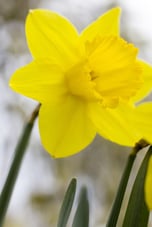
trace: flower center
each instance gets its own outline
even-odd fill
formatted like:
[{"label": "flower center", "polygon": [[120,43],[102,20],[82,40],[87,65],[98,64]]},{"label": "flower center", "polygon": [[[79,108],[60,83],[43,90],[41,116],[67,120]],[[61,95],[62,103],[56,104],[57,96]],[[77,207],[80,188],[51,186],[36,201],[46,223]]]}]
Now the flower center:
[{"label": "flower center", "polygon": [[96,84],[94,81],[94,80],[96,77],[93,71],[91,70],[87,61],[83,61],[73,66],[66,74],[66,80],[69,91],[72,95],[75,95],[80,97],[88,101],[97,101],[102,100],[102,96],[100,94],[96,89]]},{"label": "flower center", "polygon": [[88,101],[100,101],[104,107],[109,107],[113,108],[118,106],[120,99],[124,102],[128,102],[138,91],[141,87],[143,83],[142,78],[142,69],[140,63],[136,60],[138,51],[138,49],[121,38],[114,36],[106,36],[104,37],[97,37],[91,42],[86,44],[86,60],[81,61],[77,64],[72,67],[66,74],[66,80],[69,91],[72,95],[78,96]]}]

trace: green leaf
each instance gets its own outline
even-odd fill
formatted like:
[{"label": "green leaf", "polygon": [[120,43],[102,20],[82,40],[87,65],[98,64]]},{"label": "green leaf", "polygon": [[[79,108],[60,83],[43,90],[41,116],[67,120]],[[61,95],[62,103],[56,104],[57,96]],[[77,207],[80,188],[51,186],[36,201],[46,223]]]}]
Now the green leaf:
[{"label": "green leaf", "polygon": [[61,207],[58,221],[57,227],[65,227],[67,223],[72,207],[75,195],[76,189],[76,183],[77,183],[75,178],[73,178],[70,183],[67,190]]},{"label": "green leaf", "polygon": [[148,220],[149,216],[149,212],[147,206],[145,202],[144,190],[145,178],[147,170],[147,168],[150,156],[152,155],[152,147],[150,147],[150,148],[145,156],[145,157],[142,163],[135,180],[130,197],[124,220],[123,227],[147,227]]},{"label": "green leaf", "polygon": [[80,195],[79,201],[76,212],[74,217],[74,221],[73,222],[72,227],[88,227],[89,225],[89,204],[88,199],[87,190],[84,186],[81,190]]},{"label": "green leaf", "polygon": [[136,157],[136,152],[134,152],[130,154],[128,158],[127,163],[122,176],[117,192],[111,211],[106,227],[114,227],[116,226],[120,211],[122,203],[126,189],[128,181],[132,168],[134,161]]}]

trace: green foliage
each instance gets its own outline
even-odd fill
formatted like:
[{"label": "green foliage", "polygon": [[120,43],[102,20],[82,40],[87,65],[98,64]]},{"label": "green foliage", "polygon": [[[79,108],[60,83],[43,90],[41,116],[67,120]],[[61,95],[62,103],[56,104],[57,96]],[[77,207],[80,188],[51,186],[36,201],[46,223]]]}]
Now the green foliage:
[{"label": "green foliage", "polygon": [[5,183],[0,196],[0,226],[2,226],[4,221],[4,220],[7,210],[12,194],[20,169],[23,158],[26,151],[26,148],[28,144],[31,133],[33,127],[33,123],[31,122],[29,122],[25,127],[16,148],[14,158],[11,166]]},{"label": "green foliage", "polygon": [[122,176],[117,192],[113,205],[111,211],[106,227],[114,227],[116,226],[120,211],[126,189],[128,182],[129,178],[133,165],[134,162],[136,157],[136,153],[131,153],[128,158],[126,166],[122,175]]},{"label": "green foliage", "polygon": [[88,200],[87,189],[84,187],[81,189],[80,196],[76,212],[74,218],[73,222],[72,227],[88,227],[89,225],[89,204]]},{"label": "green foliage", "polygon": [[76,189],[76,179],[73,178],[70,183],[66,192],[61,208],[58,221],[57,227],[66,227],[67,222],[73,205]]},{"label": "green foliage", "polygon": [[149,159],[152,154],[152,147],[150,147],[142,163],[135,180],[130,197],[124,220],[123,227],[146,227],[148,222],[149,214],[149,212],[145,202],[144,189],[145,180]]},{"label": "green foliage", "polygon": [[[88,199],[87,190],[84,186],[80,191],[80,194],[78,203],[74,218],[73,222],[72,227],[88,227],[89,225],[89,204]],[[72,179],[65,194],[63,202],[61,208],[58,221],[57,227],[66,227],[70,215],[74,200],[76,189],[76,179]]]}]

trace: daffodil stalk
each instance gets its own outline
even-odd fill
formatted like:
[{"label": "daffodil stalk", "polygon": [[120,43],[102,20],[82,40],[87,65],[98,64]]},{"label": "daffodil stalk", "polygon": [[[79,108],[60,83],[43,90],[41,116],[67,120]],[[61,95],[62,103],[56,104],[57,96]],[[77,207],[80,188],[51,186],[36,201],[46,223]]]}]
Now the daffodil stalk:
[{"label": "daffodil stalk", "polygon": [[106,227],[115,227],[117,223],[121,208],[121,207],[123,200],[127,185],[131,172],[136,156],[139,151],[145,147],[149,145],[148,144],[145,140],[142,139],[137,143],[136,144],[129,156],[127,162],[126,166],[122,175],[121,179],[117,192],[113,205],[111,211]]},{"label": "daffodil stalk", "polygon": [[29,120],[25,126],[23,130],[22,134],[16,147],[13,160],[5,183],[0,196],[0,227],[2,227],[5,216],[11,197],[15,184],[20,168],[29,140],[32,130],[36,118],[37,118],[40,106],[39,104],[33,112]]},{"label": "daffodil stalk", "polygon": [[[146,204],[145,196],[145,192],[147,177],[147,173],[149,166],[152,155],[152,146],[151,146],[146,153],[146,154],[143,160],[139,169],[135,180],[133,185],[128,203],[128,204],[122,226],[125,227],[147,227],[149,218],[150,210],[148,206],[147,207],[148,203]],[[151,190],[150,193],[146,193],[146,195],[150,195],[151,198]]]},{"label": "daffodil stalk", "polygon": [[111,227],[111,226],[115,227],[116,226],[120,211],[124,195],[128,181],[132,168],[134,161],[136,157],[136,153],[131,153],[128,158],[128,160],[123,174],[117,192],[112,208],[108,221],[106,227]]}]

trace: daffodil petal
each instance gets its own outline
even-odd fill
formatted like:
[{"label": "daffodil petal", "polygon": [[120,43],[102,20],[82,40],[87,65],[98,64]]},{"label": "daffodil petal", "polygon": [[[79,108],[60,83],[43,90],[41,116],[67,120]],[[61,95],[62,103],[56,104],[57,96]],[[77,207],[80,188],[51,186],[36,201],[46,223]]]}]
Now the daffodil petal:
[{"label": "daffodil petal", "polygon": [[132,101],[134,102],[138,102],[139,101],[145,97],[151,92],[152,88],[152,66],[149,64],[143,61],[139,60],[138,59],[138,63],[141,65],[143,80],[143,86],[142,84],[141,89],[138,90],[137,94],[133,97]]},{"label": "daffodil petal", "polygon": [[120,13],[121,11],[119,7],[115,8],[112,8],[114,9],[110,10],[101,16],[95,21],[92,23],[82,31],[80,39],[81,38],[84,42],[89,41],[93,41],[93,40],[96,36],[105,35],[119,35],[119,21]]},{"label": "daffodil petal", "polygon": [[132,114],[132,118],[136,127],[141,134],[143,139],[147,140],[151,145],[152,143],[152,103],[148,102],[140,105],[136,108],[135,107],[135,112],[136,113]]},{"label": "daffodil petal", "polygon": [[133,107],[128,105],[122,104],[121,104],[116,108],[104,108],[99,104],[98,104],[93,103],[88,105],[89,114],[94,124],[97,128],[97,132],[102,136],[112,141],[121,145],[129,146],[133,147],[139,140],[144,139],[149,143],[152,144],[152,103],[148,103],[142,104],[137,107]]},{"label": "daffodil petal", "polygon": [[41,107],[39,115],[39,126],[42,143],[47,151],[54,157],[57,158],[69,156],[74,154],[80,151],[86,147],[92,141],[96,134],[95,129],[91,122],[88,118],[85,104],[79,99],[77,99],[72,96],[68,96],[62,99],[57,103],[45,105],[45,104]]},{"label": "daffodil petal", "polygon": [[148,206],[149,210],[152,210],[152,157],[150,157],[149,163],[148,165],[146,177],[145,184],[145,195],[146,203]]},{"label": "daffodil petal", "polygon": [[77,47],[78,39],[78,34],[75,28],[68,20],[54,12],[47,10],[35,9],[37,10],[30,10],[26,20],[26,33],[28,45],[31,52],[34,58],[52,57],[56,59],[57,61],[62,63],[65,66],[70,66],[71,63],[77,59],[79,59],[79,51],[82,49]]},{"label": "daffodil petal", "polygon": [[105,108],[101,106],[101,104],[92,103],[88,105],[88,107],[89,115],[97,129],[97,132],[102,136],[111,141],[121,145],[128,146],[134,146],[136,142],[138,142],[141,138],[140,132],[139,134],[138,132],[138,128],[136,131],[136,126],[133,122],[133,118],[132,114],[134,113],[134,117],[135,119],[135,114],[133,108],[123,105],[116,108]]},{"label": "daffodil petal", "polygon": [[60,96],[64,95],[67,91],[65,86],[64,83],[63,73],[58,65],[52,63],[51,60],[45,59],[37,59],[29,64],[17,70],[12,76],[10,80],[10,87],[17,92],[21,94],[34,99],[42,103],[52,102],[57,100]]}]

